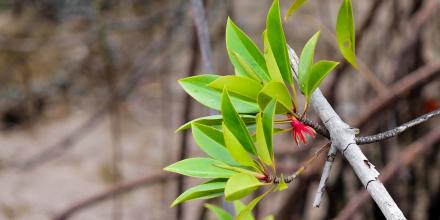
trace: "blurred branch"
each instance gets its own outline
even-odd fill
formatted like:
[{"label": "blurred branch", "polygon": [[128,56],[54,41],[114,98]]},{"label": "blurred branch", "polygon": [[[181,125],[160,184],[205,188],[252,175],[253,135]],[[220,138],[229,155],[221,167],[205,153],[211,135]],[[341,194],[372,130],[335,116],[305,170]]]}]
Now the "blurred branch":
[{"label": "blurred branch", "polygon": [[[22,169],[30,169],[41,164],[62,155],[66,151],[73,147],[77,141],[101,123],[104,116],[109,112],[110,108],[109,103],[106,104],[93,113],[84,123],[62,138],[54,144],[39,152],[22,162],[18,162],[15,166]],[[148,73],[157,72],[162,64],[156,62],[152,59],[148,59],[150,55],[159,52],[163,52],[169,45],[165,43],[152,44],[149,49],[142,53],[134,62],[133,68],[126,78],[116,89],[117,99],[122,102],[128,98],[133,91],[135,91],[138,86],[142,84],[149,75]],[[173,32],[176,31],[176,27],[184,20],[181,18],[176,18],[174,23],[170,24],[165,32],[164,37],[160,40],[163,42],[168,42],[168,38],[174,36]],[[177,7],[179,16],[187,8],[182,5],[186,3],[183,2]],[[175,51],[166,51],[167,55]],[[148,65],[148,69],[144,67]]]},{"label": "blurred branch", "polygon": [[440,75],[440,60],[438,60],[421,67],[412,73],[409,74],[402,79],[396,82],[387,88],[389,88],[387,93],[380,95],[372,100],[366,103],[365,107],[361,113],[353,119],[348,121],[353,127],[360,128],[368,123],[367,122],[382,110],[386,107],[394,103],[397,99],[401,97],[408,92],[414,89],[424,85]]},{"label": "blurred branch", "polygon": [[[380,181],[386,182],[390,180],[396,173],[404,167],[410,165],[421,153],[426,152],[429,148],[435,144],[440,141],[440,129],[437,128],[420,138],[415,142],[410,145],[401,153],[399,157],[392,161],[383,169],[382,173],[379,177]],[[357,196],[353,198],[349,201],[345,207],[338,215],[336,219],[341,220],[346,220],[351,219],[351,217],[369,198],[368,194],[365,189],[360,192],[356,193]]]},{"label": "blurred branch", "polygon": [[176,174],[160,171],[156,171],[149,175],[133,180],[120,183],[108,189],[86,198],[73,204],[62,211],[53,218],[53,220],[65,220],[69,218],[78,212],[84,209],[89,208],[107,199],[117,197],[123,194],[136,189],[140,187],[144,187],[153,184],[162,182],[178,176]]}]

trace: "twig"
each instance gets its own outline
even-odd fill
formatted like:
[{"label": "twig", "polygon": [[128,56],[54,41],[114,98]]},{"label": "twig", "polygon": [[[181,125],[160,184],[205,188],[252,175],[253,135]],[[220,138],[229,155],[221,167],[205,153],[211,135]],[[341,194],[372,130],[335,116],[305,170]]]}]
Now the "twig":
[{"label": "twig", "polygon": [[323,195],[325,191],[325,187],[330,174],[333,163],[336,156],[337,151],[336,147],[331,147],[327,155],[326,159],[322,173],[319,184],[318,189],[315,195],[313,205],[315,207],[319,207]]},{"label": "twig", "polygon": [[[321,119],[325,124],[330,133],[332,144],[335,147],[340,151],[350,164],[358,177],[387,219],[406,219],[402,212],[387,191],[383,185],[378,179],[379,173],[369,161],[362,152],[359,147],[355,142],[355,135],[353,129],[349,126],[340,118],[327,101],[318,88],[312,95],[310,102],[311,105],[319,115]],[[291,60],[294,69],[298,67],[298,63],[294,63],[295,59]],[[289,53],[293,54],[294,53],[293,49],[289,48]]]},{"label": "twig", "polygon": [[[390,130],[373,135],[361,137],[355,137],[356,144],[363,145],[377,142],[385,140],[398,135],[408,129],[419,124],[427,121],[432,118],[440,115],[440,108],[431,112],[418,117],[417,118],[403,124]],[[330,140],[330,135],[327,129],[323,127],[317,123],[309,119],[301,118],[300,120],[307,125],[311,127],[320,134]]]},{"label": "twig", "polygon": [[166,173],[162,171],[156,171],[149,175],[130,181],[119,183],[119,184],[101,192],[86,198],[76,203],[62,211],[53,218],[53,220],[65,220],[69,218],[78,212],[84,209],[89,208],[105,200],[113,197],[117,197],[125,193],[143,186],[162,182],[167,180],[173,178],[177,177],[177,175],[170,173]]},{"label": "twig", "polygon": [[[420,138],[415,142],[410,145],[401,153],[399,157],[391,161],[383,170],[382,174],[379,178],[381,181],[386,182],[392,178],[398,171],[404,167],[409,165],[416,159],[419,154],[426,151],[437,142],[440,141],[440,128],[432,131]],[[341,220],[351,219],[351,217],[368,199],[368,193],[364,190],[356,194],[357,196],[353,198],[348,202],[346,207],[339,213],[336,219]]]},{"label": "twig", "polygon": [[396,136],[401,133],[410,128],[421,123],[425,122],[433,117],[440,115],[440,108],[436,110],[416,118],[416,119],[412,120],[401,125],[393,129],[374,135],[364,137],[360,137],[356,138],[356,143],[359,144],[367,144],[376,142],[380,141]]},{"label": "twig", "polygon": [[[285,183],[290,183],[306,170],[306,169],[312,162],[318,158],[320,154],[326,150],[330,146],[331,142],[329,142],[322,146],[301,166],[291,175],[287,176],[284,176],[283,179]],[[274,177],[276,178],[269,177],[269,180],[267,181],[270,181],[276,184],[280,183],[281,179],[281,177]]]}]

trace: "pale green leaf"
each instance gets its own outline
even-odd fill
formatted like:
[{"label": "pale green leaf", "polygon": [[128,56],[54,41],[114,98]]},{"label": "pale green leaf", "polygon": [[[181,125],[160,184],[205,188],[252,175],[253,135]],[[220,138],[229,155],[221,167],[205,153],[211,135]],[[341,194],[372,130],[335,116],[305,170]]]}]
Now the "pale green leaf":
[{"label": "pale green leaf", "polygon": [[[239,213],[244,209],[246,208],[246,204],[245,206],[240,200],[236,200],[232,203],[234,203],[235,212],[238,214]],[[241,220],[253,220],[255,219],[253,215],[252,214],[252,213],[247,214],[249,215],[244,216],[243,215]]]},{"label": "pale green leaf", "polygon": [[263,33],[264,51],[264,56],[268,70],[269,76],[270,74],[271,81],[282,82],[283,82],[283,79],[275,57],[274,53],[271,48],[271,46],[268,40],[267,33],[266,29]]},{"label": "pale green leaf", "polygon": [[269,10],[266,21],[267,39],[269,43],[274,56],[278,67],[282,77],[285,81],[292,85],[292,72],[286,44],[286,41],[283,29],[281,20],[280,11],[279,1],[275,0]]},{"label": "pale green leaf", "polygon": [[251,100],[256,100],[257,96],[259,92],[262,88],[262,85],[258,82],[252,79],[240,76],[235,76],[229,75],[227,76],[223,76],[215,80],[208,85],[209,87],[222,91],[226,88],[229,93],[229,94],[233,94],[247,98]]},{"label": "pale green leaf", "polygon": [[243,74],[240,74],[238,69],[234,69],[237,71],[235,71],[236,75],[241,76],[245,76],[251,79],[261,82],[266,82],[269,80],[267,75],[266,73],[264,78],[263,78],[256,72],[255,71],[255,70],[242,56],[235,52],[233,52],[233,56],[235,56],[236,60],[241,67],[242,68]]},{"label": "pale green leaf", "polygon": [[306,91],[306,78],[309,71],[313,64],[314,52],[321,32],[317,32],[308,40],[303,49],[300,56],[298,74],[298,82],[301,90],[305,95]]},{"label": "pale green leaf", "polygon": [[227,164],[234,165],[238,165],[238,163],[232,159],[225,146],[224,138],[222,132],[214,128],[201,124],[193,123],[192,128],[192,133],[195,141],[200,148],[208,155],[214,159],[221,161]]},{"label": "pale green leaf", "polygon": [[233,219],[232,215],[227,212],[221,208],[217,206],[210,204],[205,204],[205,207],[212,211],[217,218],[217,220],[233,220]]},{"label": "pale green leaf", "polygon": [[[208,107],[216,110],[220,110],[221,106],[221,91],[206,86],[221,76],[207,74],[205,75],[200,75],[184,78],[179,80],[180,84],[185,91],[196,100],[202,104]],[[231,93],[231,101],[236,109],[238,113],[255,113],[259,111],[258,105],[253,101],[249,99],[237,96]]]},{"label": "pale green leaf", "polygon": [[[265,106],[262,117],[264,135],[266,140],[268,150],[273,161],[274,158],[273,143],[274,126],[273,128],[275,113],[275,111],[277,100],[278,99],[274,98]],[[277,130],[276,127],[275,130]]]},{"label": "pale green leaf", "polygon": [[240,117],[236,110],[234,108],[232,104],[227,91],[225,90],[222,95],[221,102],[221,112],[223,117],[224,123],[233,135],[244,148],[248,152],[256,156],[256,150],[252,140],[246,127],[246,125]]},{"label": "pale green leaf", "polygon": [[265,184],[260,181],[254,176],[247,174],[241,173],[237,173],[237,174],[229,178],[225,186],[225,200],[230,201],[237,200],[242,198],[248,195],[257,189]]},{"label": "pale green leaf", "polygon": [[224,164],[223,162],[209,158],[191,158],[180,161],[168,166],[164,170],[181,174],[187,176],[202,178],[228,178],[237,173],[236,172],[218,167],[213,164]]},{"label": "pale green leaf", "polygon": [[306,77],[305,83],[306,85],[304,93],[307,99],[307,101],[309,100],[311,95],[314,91],[319,86],[321,82],[338,64],[338,62],[331,61],[327,61],[323,60],[313,64]]},{"label": "pale green leaf", "polygon": [[351,0],[342,0],[342,4],[341,4],[337,18],[336,27],[336,32],[338,47],[341,52],[343,56],[353,67],[357,69],[356,57],[355,52],[355,33],[354,20],[352,8]]},{"label": "pale green leaf", "polygon": [[[196,123],[205,125],[210,126],[221,126],[223,119],[222,115],[209,115],[211,116],[200,117],[186,123],[178,128],[176,131],[177,132],[191,128],[191,123]],[[247,115],[241,114],[240,116],[246,125],[250,125],[255,124],[255,116],[253,115]]]},{"label": "pale green leaf", "polygon": [[224,190],[226,183],[226,179],[216,179],[191,188],[190,188],[177,197],[171,205],[171,207],[173,207],[179,204],[189,200],[202,199],[207,199],[217,197],[223,195]]},{"label": "pale green leaf", "polygon": [[289,112],[292,112],[293,106],[292,99],[288,90],[284,83],[276,82],[271,82],[267,84],[266,84],[260,92],[257,99],[259,105],[261,109],[265,109],[266,105],[273,99],[276,98],[277,100],[276,111],[277,114],[281,114]]},{"label": "pale green leaf", "polygon": [[259,158],[263,161],[266,165],[271,166],[273,162],[272,161],[271,153],[269,151],[267,141],[265,137],[265,134],[263,126],[263,122],[262,118],[261,113],[258,113],[256,117],[257,122],[256,133],[257,150]]},{"label": "pale green leaf", "polygon": [[235,160],[239,163],[245,166],[257,167],[256,163],[255,163],[250,155],[244,148],[242,145],[226,126],[224,125],[222,129],[224,137],[225,144],[227,149],[229,153],[232,157]]},{"label": "pale green leaf", "polygon": [[[261,81],[267,81],[270,79],[268,75],[265,61],[260,51],[252,40],[236,25],[228,18],[226,29],[226,44],[228,55],[238,74],[243,76],[254,77],[253,74],[249,75],[250,72],[243,65],[243,61],[248,64],[249,68],[250,66]],[[237,53],[240,58],[237,58]]]},{"label": "pale green leaf", "polygon": [[306,4],[307,0],[294,0],[294,1],[289,8],[284,18],[286,21],[290,15],[291,16],[298,8],[300,8],[305,2]]},{"label": "pale green leaf", "polygon": [[271,190],[272,192],[273,186],[272,188],[268,190],[263,194],[257,197],[250,202],[245,208],[240,211],[236,219],[237,220],[245,220],[251,213],[251,212],[258,202],[260,202]]}]

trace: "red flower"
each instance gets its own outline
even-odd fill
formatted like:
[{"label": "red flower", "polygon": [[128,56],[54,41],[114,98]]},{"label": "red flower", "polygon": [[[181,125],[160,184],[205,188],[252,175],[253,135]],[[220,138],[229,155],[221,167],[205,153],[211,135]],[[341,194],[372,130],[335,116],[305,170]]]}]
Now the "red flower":
[{"label": "red flower", "polygon": [[292,136],[297,145],[299,146],[299,142],[300,138],[301,140],[304,144],[307,144],[304,134],[305,133],[314,138],[315,137],[315,133],[314,129],[306,125],[300,121],[295,118],[294,116],[290,115],[288,115],[289,119],[291,120],[290,123],[292,127]]}]

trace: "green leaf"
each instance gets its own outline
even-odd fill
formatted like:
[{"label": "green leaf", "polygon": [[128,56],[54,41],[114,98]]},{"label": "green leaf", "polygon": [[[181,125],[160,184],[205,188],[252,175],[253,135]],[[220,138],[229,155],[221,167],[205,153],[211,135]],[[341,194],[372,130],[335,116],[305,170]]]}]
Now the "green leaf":
[{"label": "green leaf", "polygon": [[274,159],[273,142],[273,137],[274,131],[273,122],[275,115],[275,111],[277,100],[278,99],[274,98],[268,103],[264,109],[262,118],[263,128],[265,138],[267,145],[268,150],[270,154],[270,156],[272,160]]},{"label": "green leaf", "polygon": [[237,71],[235,71],[236,75],[241,76],[245,76],[249,78],[253,79],[260,82],[267,82],[268,80],[268,78],[265,73],[265,78],[262,78],[255,70],[242,56],[235,52],[233,52],[233,56],[235,56],[236,60],[241,67],[243,72],[245,73],[241,74],[238,69],[234,69]]},{"label": "green leaf", "polygon": [[[211,116],[207,116],[198,118],[186,123],[177,129],[176,132],[177,132],[191,128],[191,124],[194,123],[201,124],[209,126],[221,126],[223,121],[223,119],[222,115],[209,115]],[[256,123],[254,115],[245,115],[241,114],[240,116],[246,125],[251,125]]]},{"label": "green leaf", "polygon": [[286,43],[286,41],[281,21],[279,1],[275,0],[269,10],[266,21],[267,39],[269,43],[279,69],[283,79],[290,84],[292,84],[292,73]]},{"label": "green leaf", "polygon": [[283,82],[283,78],[281,74],[280,70],[276,61],[276,59],[274,53],[271,48],[271,46],[268,40],[267,33],[266,29],[263,33],[264,51],[264,55],[268,70],[268,72],[271,78],[271,81],[282,82]]},{"label": "green leaf", "polygon": [[290,15],[291,16],[298,8],[300,8],[305,2],[306,4],[307,0],[294,0],[294,1],[289,8],[284,18],[286,21]]},{"label": "green leaf", "polygon": [[[240,213],[242,210],[246,208],[246,204],[245,206],[240,200],[236,200],[235,202],[234,200],[234,205],[235,211],[236,213]],[[253,220],[255,219],[253,215],[252,214],[252,213],[247,214],[249,215],[244,216],[243,215],[241,220]]]},{"label": "green leaf", "polygon": [[223,117],[224,123],[233,135],[244,148],[248,152],[256,156],[256,150],[252,140],[246,127],[246,125],[240,117],[231,102],[228,92],[224,90],[222,95],[221,102],[221,112]]},{"label": "green leaf", "polygon": [[248,71],[243,65],[244,62],[248,64],[249,68],[250,66],[261,81],[269,81],[269,77],[267,73],[267,69],[265,61],[260,51],[252,40],[236,25],[233,22],[229,17],[228,19],[226,29],[226,45],[229,57],[236,70],[239,75],[246,76],[253,78],[253,74]]},{"label": "green leaf", "polygon": [[258,113],[256,117],[257,119],[256,138],[258,155],[261,160],[262,161],[269,166],[272,166],[273,162],[272,161],[271,153],[268,148],[267,140],[266,140],[264,131],[262,118],[261,113]]},{"label": "green leaf", "polygon": [[249,166],[257,168],[258,167],[250,155],[244,148],[242,145],[226,126],[224,125],[222,131],[223,129],[224,138],[226,146],[227,149],[229,153],[236,161],[245,166]]},{"label": "green leaf", "polygon": [[355,33],[354,20],[352,8],[351,0],[343,0],[338,13],[336,25],[336,33],[339,50],[340,50],[343,56],[353,67],[357,69],[356,57],[355,52]]},{"label": "green leaf", "polygon": [[259,92],[262,88],[262,85],[256,81],[245,77],[239,76],[234,76],[228,75],[230,76],[223,76],[210,83],[208,86],[212,88],[216,89],[220,91],[223,91],[223,89],[227,89],[227,90],[230,94],[234,94],[256,101],[257,96]]},{"label": "green leaf", "polygon": [[307,102],[309,101],[311,95],[328,73],[334,69],[338,62],[328,61],[320,61],[314,64],[313,65],[313,60],[315,48],[321,32],[317,32],[310,38],[304,47],[302,51],[299,63],[299,70],[298,79],[301,91],[302,91],[306,98]]},{"label": "green leaf", "polygon": [[209,158],[191,158],[180,161],[168,166],[164,170],[181,174],[187,176],[202,178],[228,178],[237,173],[236,172],[218,167],[213,164],[224,164],[223,162]]},{"label": "green leaf", "polygon": [[273,187],[272,188],[268,190],[263,194],[257,197],[250,202],[245,208],[240,211],[236,219],[237,220],[243,220],[247,219],[250,214],[251,216],[251,212],[252,210],[256,205],[259,202],[271,191],[272,191]]},{"label": "green leaf", "polygon": [[217,166],[221,168],[231,170],[239,173],[243,173],[248,174],[254,176],[258,178],[264,178],[265,176],[264,174],[257,172],[254,170],[249,170],[247,167],[231,166],[224,164],[214,164],[214,166]]},{"label": "green leaf", "polygon": [[179,197],[177,197],[171,205],[171,207],[173,207],[179,204],[189,200],[202,199],[207,199],[217,197],[223,195],[224,189],[226,184],[225,179],[216,179],[211,181],[210,181],[197,186],[191,188],[182,193]]},{"label": "green leaf", "polygon": [[194,123],[192,126],[192,133],[195,141],[200,148],[208,155],[214,159],[221,161],[227,164],[234,165],[238,165],[238,163],[232,159],[225,146],[224,138],[222,132],[214,128],[205,125]]},{"label": "green leaf", "polygon": [[273,99],[276,98],[277,100],[276,113],[278,114],[282,114],[288,112],[292,112],[293,106],[291,97],[288,89],[287,88],[284,83],[276,82],[271,82],[267,84],[266,84],[260,92],[257,99],[258,105],[259,105],[261,109],[265,109],[266,105]]},{"label": "green leaf", "polygon": [[[221,96],[221,91],[216,90],[207,86],[209,84],[220,77],[220,76],[209,74],[204,75],[199,75],[185,78],[178,80],[183,89],[191,96],[199,102],[204,105],[208,107],[213,109],[220,110],[221,102],[220,104]],[[243,113],[255,113],[259,111],[257,104],[250,100],[242,97],[236,96],[233,93],[231,96],[231,101],[238,112]]]},{"label": "green leaf", "polygon": [[321,82],[338,64],[338,62],[330,61],[323,60],[313,64],[309,72],[306,77],[305,82],[305,89],[304,93],[307,99],[307,101],[309,100],[311,95],[314,91],[319,86]]},{"label": "green leaf", "polygon": [[219,220],[233,220],[233,219],[232,215],[227,212],[221,208],[217,206],[210,204],[205,204],[205,207],[212,211],[217,218]]},{"label": "green leaf", "polygon": [[303,49],[300,56],[298,74],[298,80],[301,91],[305,94],[306,92],[305,88],[306,86],[306,78],[309,71],[313,63],[314,52],[316,47],[316,45],[320,35],[320,32],[317,32],[308,40]]},{"label": "green leaf", "polygon": [[229,178],[225,186],[225,200],[230,201],[237,200],[242,198],[248,195],[257,189],[265,184],[260,181],[254,176],[247,174],[241,173],[237,173],[237,174]]}]

